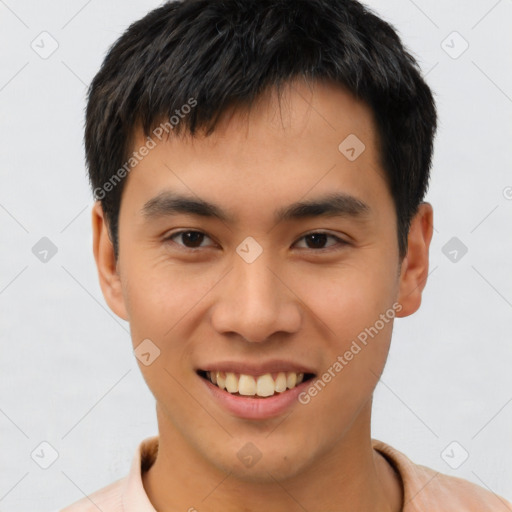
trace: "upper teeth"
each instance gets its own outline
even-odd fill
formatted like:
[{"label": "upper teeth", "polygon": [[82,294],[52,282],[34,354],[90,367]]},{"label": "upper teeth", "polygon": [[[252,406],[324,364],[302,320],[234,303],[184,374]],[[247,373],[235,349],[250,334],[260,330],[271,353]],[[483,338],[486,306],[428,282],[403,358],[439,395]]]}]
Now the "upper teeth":
[{"label": "upper teeth", "polygon": [[232,372],[210,371],[206,373],[209,380],[220,388],[224,389],[230,393],[239,393],[240,395],[265,397],[272,396],[276,392],[280,393],[286,391],[286,389],[292,389],[303,381],[304,373],[288,372],[280,372],[275,375],[275,378],[269,373],[256,377],[251,375],[241,374],[237,374]]}]

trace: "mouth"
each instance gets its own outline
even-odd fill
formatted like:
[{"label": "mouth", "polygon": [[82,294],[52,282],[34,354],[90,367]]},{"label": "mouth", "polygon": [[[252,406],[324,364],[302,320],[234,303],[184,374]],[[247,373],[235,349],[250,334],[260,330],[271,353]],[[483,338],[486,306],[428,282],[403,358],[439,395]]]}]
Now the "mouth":
[{"label": "mouth", "polygon": [[286,393],[287,391],[292,390],[302,383],[315,378],[315,373],[309,373],[289,371],[283,371],[258,375],[245,374],[234,372],[215,370],[197,370],[197,374],[204,379],[218,388],[232,395],[249,398],[266,398]]}]

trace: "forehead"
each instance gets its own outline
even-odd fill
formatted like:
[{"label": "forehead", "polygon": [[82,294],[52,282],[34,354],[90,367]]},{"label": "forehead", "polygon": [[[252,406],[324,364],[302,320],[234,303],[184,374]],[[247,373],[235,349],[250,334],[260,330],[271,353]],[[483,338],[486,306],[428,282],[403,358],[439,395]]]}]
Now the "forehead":
[{"label": "forehead", "polygon": [[[255,215],[255,207],[274,212],[278,204],[287,204],[312,195],[324,195],[336,192],[349,194],[365,202],[371,196],[389,196],[384,173],[379,164],[378,139],[371,109],[337,84],[325,83],[306,84],[302,82],[292,82],[285,88],[280,99],[274,90],[260,97],[250,108],[242,107],[226,109],[211,135],[177,136],[170,131],[170,136],[159,139],[150,133],[154,146],[129,174],[123,195],[129,196],[128,201],[138,203],[138,213],[142,214],[142,206],[165,190],[170,190],[218,204],[225,204],[228,211]],[[143,147],[148,140],[139,127],[135,132],[133,152]]]}]

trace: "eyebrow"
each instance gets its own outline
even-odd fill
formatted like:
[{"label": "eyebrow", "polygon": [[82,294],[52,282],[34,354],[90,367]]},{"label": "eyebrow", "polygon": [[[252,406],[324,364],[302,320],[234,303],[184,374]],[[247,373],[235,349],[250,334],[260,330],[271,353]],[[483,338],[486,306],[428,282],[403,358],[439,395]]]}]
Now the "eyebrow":
[{"label": "eyebrow", "polygon": [[[315,217],[346,217],[364,220],[369,217],[371,210],[370,205],[355,197],[345,193],[333,193],[306,201],[299,201],[278,209],[274,213],[274,223]],[[235,218],[217,205],[197,197],[178,194],[171,191],[163,191],[145,203],[140,212],[147,222],[160,218],[181,214],[192,215],[208,218],[215,218],[224,222],[236,222]]]}]

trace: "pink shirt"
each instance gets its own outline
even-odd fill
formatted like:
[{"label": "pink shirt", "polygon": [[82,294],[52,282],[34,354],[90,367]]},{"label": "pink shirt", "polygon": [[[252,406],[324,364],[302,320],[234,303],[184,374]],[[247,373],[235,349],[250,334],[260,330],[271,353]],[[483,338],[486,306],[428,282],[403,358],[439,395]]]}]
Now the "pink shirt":
[{"label": "pink shirt", "polygon": [[[372,439],[373,448],[379,451],[395,467],[403,482],[404,505],[403,512],[512,512],[512,504],[494,493],[466,480],[442,474],[427,467],[415,464],[402,453],[381,441]],[[153,436],[142,441],[137,449],[128,475],[61,510],[61,512],[130,512],[156,512],[149,500],[142,483],[141,473],[147,470],[155,460],[158,448],[158,436]]]}]

